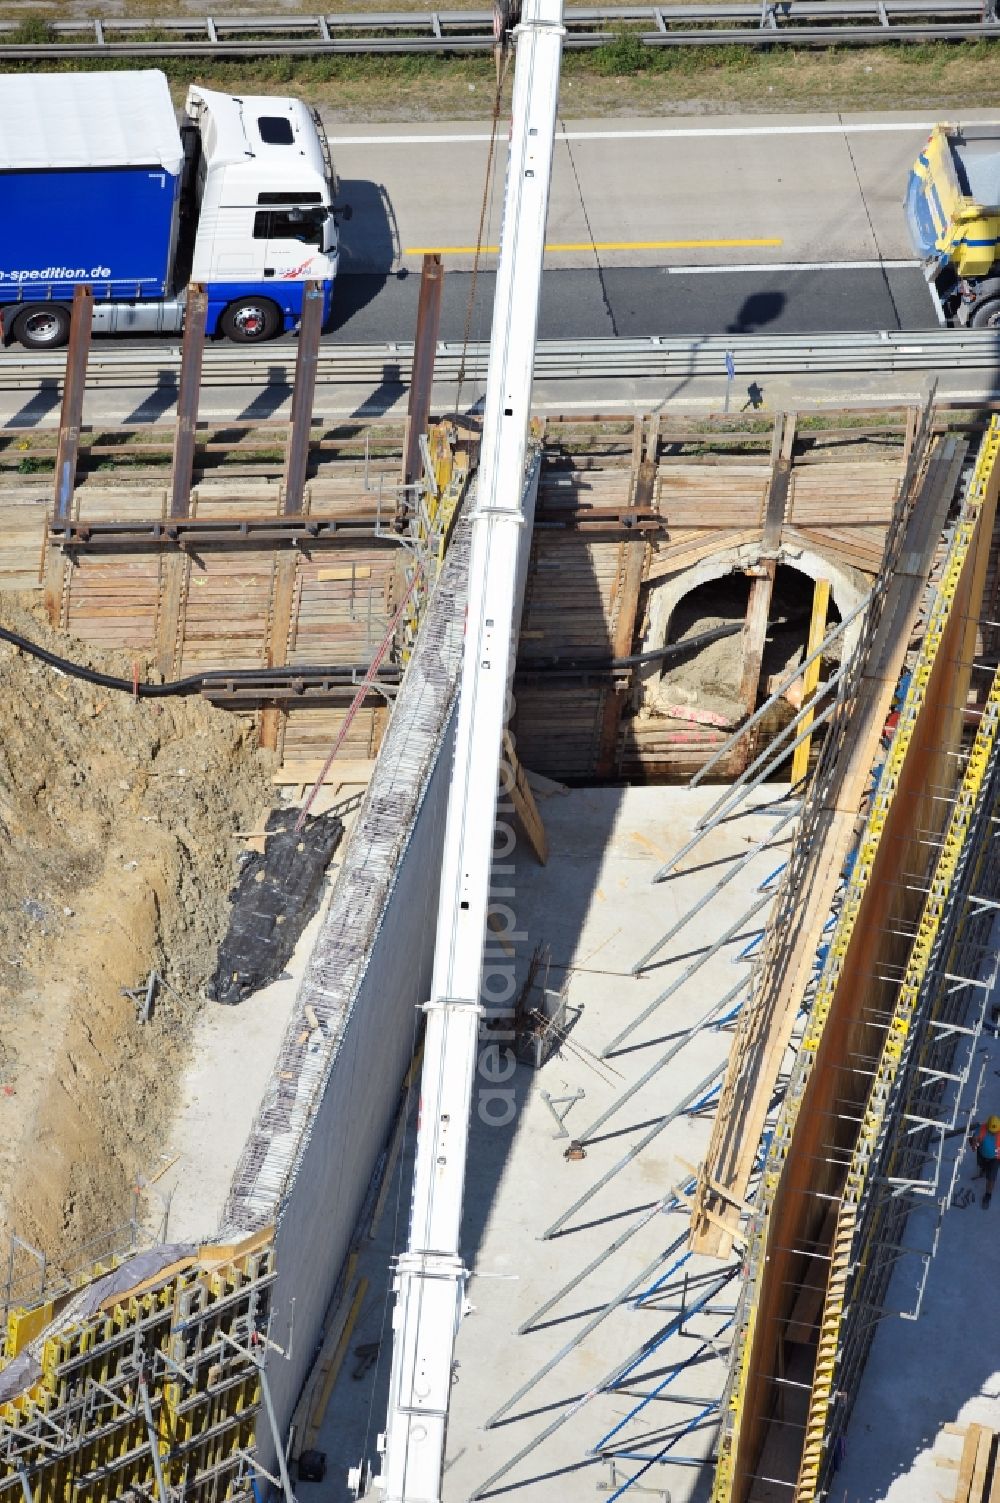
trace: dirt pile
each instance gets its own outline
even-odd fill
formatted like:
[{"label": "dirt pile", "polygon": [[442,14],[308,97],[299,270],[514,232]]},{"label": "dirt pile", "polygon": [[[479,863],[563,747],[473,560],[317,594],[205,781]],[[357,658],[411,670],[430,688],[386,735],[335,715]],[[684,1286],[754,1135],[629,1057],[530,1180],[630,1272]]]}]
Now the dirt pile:
[{"label": "dirt pile", "polygon": [[[247,724],[196,699],[139,700],[68,677],[0,641],[0,1235],[16,1231],[58,1263],[73,1264],[79,1252],[128,1218],[138,1177],[155,1172],[187,1036],[225,929],[239,843],[233,833],[256,828],[271,800],[272,754],[259,751]],[[129,678],[132,658],[88,647],[49,629],[33,596],[0,596],[0,624],[80,663]],[[141,1023],[135,1003],[120,991],[143,983],[152,967],[164,977],[151,1022]]]}]

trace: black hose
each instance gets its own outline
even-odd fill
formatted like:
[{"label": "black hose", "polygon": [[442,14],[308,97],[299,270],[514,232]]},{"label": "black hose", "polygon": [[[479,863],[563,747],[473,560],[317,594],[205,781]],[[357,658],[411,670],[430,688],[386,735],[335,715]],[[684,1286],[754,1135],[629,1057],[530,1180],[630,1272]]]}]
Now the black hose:
[{"label": "black hose", "polygon": [[715,641],[737,633],[743,630],[743,622],[723,625],[698,634],[686,640],[625,657],[610,659],[566,659],[556,658],[527,662],[522,665],[524,670],[548,672],[590,670],[605,672],[637,665],[653,661],[670,659],[701,648]]},{"label": "black hose", "polygon": [[[683,656],[743,630],[744,622],[737,622],[718,626],[681,641],[621,658],[609,659],[567,659],[555,658],[526,662],[519,666],[526,672],[594,671],[605,672],[640,665],[651,661],[666,660]],[[769,624],[770,629],[794,627],[808,620],[808,616],[803,614],[777,620]]]},{"label": "black hose", "polygon": [[[248,669],[230,671],[213,670],[158,684],[121,678],[94,670],[49,651],[30,639],[0,626],[0,640],[6,641],[68,675],[98,686],[150,698],[159,698],[197,694],[214,682],[254,682],[263,670],[279,680],[285,678],[289,680],[324,677],[332,671],[328,668],[306,667],[288,667],[262,670]],[[363,664],[354,666],[354,671],[364,674],[368,667]]]}]

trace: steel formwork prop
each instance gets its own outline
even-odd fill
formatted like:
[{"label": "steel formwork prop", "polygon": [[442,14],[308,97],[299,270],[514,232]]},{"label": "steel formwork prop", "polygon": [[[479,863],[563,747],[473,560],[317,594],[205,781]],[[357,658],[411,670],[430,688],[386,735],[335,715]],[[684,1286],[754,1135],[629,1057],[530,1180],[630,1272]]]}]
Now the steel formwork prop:
[{"label": "steel formwork prop", "polygon": [[208,306],[208,290],[199,284],[193,284],[188,290],[185,313],[172,465],[171,493],[169,515],[173,519],[187,518],[190,514],[192,481],[197,439],[197,425]]},{"label": "steel formwork prop", "polygon": [[[80,286],[74,291],[55,466],[52,520],[52,528],[57,529],[68,522],[72,514],[92,328],[93,296],[90,286]],[[49,619],[54,625],[60,620],[66,568],[64,555],[51,548],[45,562],[44,598]]]},{"label": "steel formwork prop", "polygon": [[[927,735],[921,716],[926,707],[950,720],[953,736],[960,735],[961,710],[947,696],[942,709],[940,684],[971,666],[954,640],[974,640],[975,614],[995,512],[1000,425],[995,418],[985,436],[962,516],[955,527],[897,729],[878,781],[765,1166],[761,1201],[749,1250],[749,1274],[737,1327],[736,1356],[728,1392],[714,1495],[717,1503],[743,1498],[754,1474],[768,1398],[769,1361],[761,1343],[773,1340],[770,1327],[760,1325],[766,1290],[783,1276],[775,1261],[777,1204],[801,1204],[786,1187],[790,1154],[797,1129],[818,1106],[810,1087],[816,1078],[813,1068],[828,1032],[855,937],[863,934],[874,910],[865,904],[885,869],[876,863],[894,800],[902,787],[908,751]],[[923,980],[960,859],[973,807],[990,769],[996,729],[991,697],[944,837],[926,843],[938,854],[931,861],[931,881],[903,968],[891,981],[896,993],[881,1028],[882,1043],[869,1089],[842,1191],[829,1202],[839,1207],[830,1236],[826,1294],[795,1497],[797,1503],[811,1503],[819,1486],[846,1284],[861,1192]],[[766,1319],[774,1325],[777,1295],[767,1294]],[[751,1372],[755,1373],[751,1415],[747,1417]],[[911,758],[908,790],[919,767]],[[790,1228],[783,1227],[780,1239],[795,1242]]]},{"label": "steel formwork prop", "polygon": [[423,256],[407,414],[407,432],[403,471],[403,483],[407,486],[415,484],[421,476],[422,462],[420,439],[427,431],[430,413],[438,333],[440,324],[444,271],[440,254],[428,253]]},{"label": "steel formwork prop", "polygon": [[298,334],[290,426],[283,478],[284,515],[299,515],[303,512],[305,484],[308,470],[309,448],[323,320],[324,299],[322,284],[309,281],[304,288],[302,314]]}]

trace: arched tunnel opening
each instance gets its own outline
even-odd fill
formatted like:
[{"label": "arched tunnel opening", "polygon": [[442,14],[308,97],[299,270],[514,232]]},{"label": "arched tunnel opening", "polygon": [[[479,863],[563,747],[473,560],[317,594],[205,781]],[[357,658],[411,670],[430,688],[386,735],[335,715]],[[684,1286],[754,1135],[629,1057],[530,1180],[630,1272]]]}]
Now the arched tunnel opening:
[{"label": "arched tunnel opening", "polygon": [[[711,727],[719,736],[737,726],[779,690],[791,671],[806,658],[816,585],[812,576],[784,562],[776,566],[763,641],[754,642],[748,619],[755,572],[736,569],[697,584],[679,599],[667,619],[664,646],[681,647],[690,642],[690,650],[650,664],[639,679],[634,700],[635,723],[658,724],[665,728],[686,723]],[[758,749],[779,734],[802,705],[802,679],[783,690],[763,718],[756,741]],[[821,677],[826,678],[839,660],[841,645],[838,641],[823,662]],[[827,631],[842,618],[831,597],[826,616]],[[650,601],[648,620],[654,615]]]}]

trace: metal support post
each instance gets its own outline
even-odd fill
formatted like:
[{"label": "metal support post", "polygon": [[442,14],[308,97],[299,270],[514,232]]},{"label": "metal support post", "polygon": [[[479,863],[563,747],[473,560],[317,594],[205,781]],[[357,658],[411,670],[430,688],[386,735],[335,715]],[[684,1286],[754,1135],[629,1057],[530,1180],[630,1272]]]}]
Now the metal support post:
[{"label": "metal support post", "polygon": [[93,295],[90,286],[78,286],[74,292],[56,462],[53,522],[56,527],[70,520],[74,492],[92,327]]},{"label": "metal support post", "polygon": [[[90,287],[77,287],[74,293],[55,468],[55,480],[53,498],[53,529],[64,528],[71,520],[78,460],[92,322],[93,297]],[[61,623],[67,563],[66,553],[61,548],[49,548],[45,559],[44,580],[44,603],[49,620],[54,626]]]},{"label": "metal support post", "polygon": [[[846,663],[826,682],[814,700],[803,706],[769,743],[739,777],[698,821],[698,830],[707,830],[724,817],[772,771],[798,749],[812,735],[813,731],[826,722],[838,707],[839,695],[834,697],[820,715],[814,717],[817,703],[845,680],[847,669]],[[805,721],[805,727],[788,747],[783,745],[785,739]]]},{"label": "metal support post", "polygon": [[674,995],[710,960],[741,931],[744,925],[763,909],[772,903],[773,896],[769,891],[761,897],[744,913],[711,945],[706,948],[664,991],[659,994],[633,1019],[612,1040],[601,1052],[601,1057],[605,1059],[612,1056],[621,1043],[626,1039],[667,1000]]},{"label": "metal support post", "polygon": [[208,290],[200,284],[193,284],[188,288],[182,345],[172,466],[171,498],[169,514],[171,518],[187,518],[190,514],[192,481],[197,435],[197,427],[208,304]]},{"label": "metal support post", "polygon": [[324,301],[322,284],[308,281],[304,289],[301,321],[299,327],[292,399],[290,428],[285,460],[283,483],[283,511],[285,515],[300,515],[303,509],[321,333],[323,321]]},{"label": "metal support post", "polygon": [[282,1490],[286,1503],[295,1503],[289,1476],[284,1445],[278,1427],[269,1385],[263,1362],[256,1365],[260,1379],[263,1398],[275,1447]]},{"label": "metal support post", "polygon": [[642,956],[632,969],[633,976],[641,974],[648,962],[686,926],[695,915],[701,913],[705,907],[761,853],[773,845],[775,838],[786,825],[799,814],[796,806],[782,817],[777,826],[751,847],[707,893],[699,899],[695,906],[683,915],[661,939]]},{"label": "metal support post", "polygon": [[[676,1193],[672,1191],[642,1215],[589,1263],[538,1308],[518,1328],[517,1334],[525,1334],[536,1327],[544,1316],[566,1296],[586,1280],[593,1271],[609,1259],[634,1236],[659,1215],[681,1207],[682,1202]],[[657,1260],[657,1265],[684,1241],[683,1236]],[[686,1183],[693,1186],[693,1178]]]},{"label": "metal support post", "polygon": [[145,1372],[140,1372],[138,1386],[145,1418],[151,1452],[157,1492],[158,1503],[169,1503],[168,1495],[165,1487],[159,1451],[159,1437],[155,1428]]},{"label": "metal support post", "polygon": [[412,485],[421,478],[422,470],[420,439],[426,432],[429,420],[436,351],[440,320],[444,272],[441,256],[437,254],[424,254],[422,266],[407,416],[406,445],[403,469],[403,485]]},{"label": "metal support post", "polygon": [[606,1110],[577,1137],[576,1141],[584,1144],[592,1140],[601,1128],[693,1039],[710,1027],[727,1006],[749,985],[749,978],[744,977],[727,994],[704,1013],[680,1038],[675,1040],[668,1049],[646,1072],[624,1091],[618,1094]]},{"label": "metal support post", "polygon": [[[608,1373],[586,1393],[566,1408],[563,1412],[474,1490],[470,1497],[474,1500],[482,1498],[500,1478],[510,1472],[519,1462],[536,1449],[598,1394],[611,1390],[653,1354],[664,1342],[677,1332],[679,1320],[675,1316],[656,1336],[643,1342],[640,1347]],[[520,1392],[525,1392],[557,1363],[554,1358]],[[516,1402],[518,1395],[513,1398],[487,1422],[487,1429]],[[580,1342],[592,1327],[587,1327],[565,1350],[569,1350]],[[720,1283],[721,1288],[732,1276],[732,1270],[727,1270]],[[621,1295],[609,1307],[614,1308],[624,1302],[625,1296]],[[628,1287],[634,1289],[637,1281]],[[686,1253],[680,1262],[690,1255]]]},{"label": "metal support post", "polygon": [[650,1130],[615,1164],[542,1233],[543,1239],[548,1239],[556,1235],[579,1209],[585,1205],[629,1163],[633,1161],[651,1142],[675,1120],[686,1113],[695,1103],[702,1104],[701,1098],[706,1098],[706,1091],[710,1097],[717,1078],[727,1069],[724,1059],[671,1110],[656,1121]]}]

